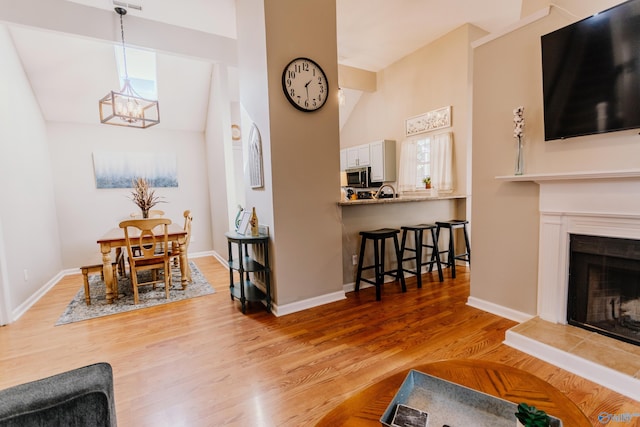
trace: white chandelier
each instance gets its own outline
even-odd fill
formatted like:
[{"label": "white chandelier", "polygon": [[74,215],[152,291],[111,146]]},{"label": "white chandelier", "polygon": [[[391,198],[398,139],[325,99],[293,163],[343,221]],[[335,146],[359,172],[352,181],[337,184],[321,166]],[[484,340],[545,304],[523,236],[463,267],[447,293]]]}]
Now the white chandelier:
[{"label": "white chandelier", "polygon": [[155,125],[159,123],[159,108],[158,101],[146,99],[139,95],[132,87],[129,79],[126,60],[125,41],[124,36],[123,17],[127,12],[125,8],[117,7],[113,10],[120,15],[120,22],[125,75],[123,87],[118,91],[111,91],[99,101],[100,119],[101,123],[122,126],[145,128]]}]

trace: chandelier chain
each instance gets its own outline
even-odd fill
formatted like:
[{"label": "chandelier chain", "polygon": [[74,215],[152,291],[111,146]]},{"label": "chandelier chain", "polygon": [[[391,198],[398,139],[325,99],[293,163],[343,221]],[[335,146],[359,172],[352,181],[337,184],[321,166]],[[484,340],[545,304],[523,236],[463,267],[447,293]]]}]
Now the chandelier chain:
[{"label": "chandelier chain", "polygon": [[124,32],[123,19],[123,14],[119,13],[120,18],[121,38],[122,44],[124,65],[125,79],[128,80],[128,73],[126,57],[125,44]]}]

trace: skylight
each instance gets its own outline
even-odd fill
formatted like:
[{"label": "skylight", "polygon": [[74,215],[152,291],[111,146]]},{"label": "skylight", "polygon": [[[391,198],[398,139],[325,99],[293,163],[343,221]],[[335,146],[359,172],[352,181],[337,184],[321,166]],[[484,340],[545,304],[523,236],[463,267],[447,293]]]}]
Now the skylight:
[{"label": "skylight", "polygon": [[[134,90],[143,98],[154,100],[158,99],[157,88],[156,63],[156,56],[155,52],[137,49],[127,46],[126,51],[126,55],[127,69],[130,82]],[[121,88],[123,86],[125,77],[123,58],[122,46],[114,45],[116,61]]]}]

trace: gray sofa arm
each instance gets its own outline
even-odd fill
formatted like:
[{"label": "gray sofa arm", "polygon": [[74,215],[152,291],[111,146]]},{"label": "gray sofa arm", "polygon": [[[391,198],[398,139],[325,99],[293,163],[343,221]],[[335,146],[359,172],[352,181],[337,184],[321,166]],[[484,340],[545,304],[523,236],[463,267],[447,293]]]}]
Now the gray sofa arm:
[{"label": "gray sofa arm", "polygon": [[48,427],[53,426],[76,427],[116,427],[116,421],[112,367],[107,363],[98,363],[31,382],[19,385],[0,391],[0,427]]}]

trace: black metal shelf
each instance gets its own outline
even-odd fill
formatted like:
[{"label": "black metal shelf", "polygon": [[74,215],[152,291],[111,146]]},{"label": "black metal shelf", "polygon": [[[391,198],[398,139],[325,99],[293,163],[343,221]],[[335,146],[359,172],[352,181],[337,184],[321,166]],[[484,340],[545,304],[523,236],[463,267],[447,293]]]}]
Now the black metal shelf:
[{"label": "black metal shelf", "polygon": [[[242,284],[244,287],[244,292],[245,300],[250,302],[265,301],[266,303],[266,294],[251,281],[243,281]],[[231,288],[230,286],[231,293],[236,299],[240,300],[242,297],[242,293],[240,287],[240,283],[235,283]]]},{"label": "black metal shelf", "polygon": [[[268,267],[266,267],[257,261],[250,257],[246,256],[242,260],[243,267],[244,272],[255,272],[266,271]],[[236,260],[229,262],[229,268],[238,271],[240,270],[240,262]]]},{"label": "black metal shelf", "polygon": [[[238,299],[241,303],[242,313],[246,313],[246,302],[264,302],[268,311],[271,311],[270,269],[269,264],[269,235],[249,236],[241,235],[235,232],[229,232],[225,234],[228,241],[228,261],[230,276],[230,296],[232,301]],[[249,273],[264,273],[265,292],[257,286],[250,279]],[[262,255],[265,262],[259,262],[249,255],[249,246],[262,246]],[[238,258],[234,260],[233,253],[233,245],[237,245]],[[240,279],[238,283],[235,282],[234,271],[239,273]]]}]

